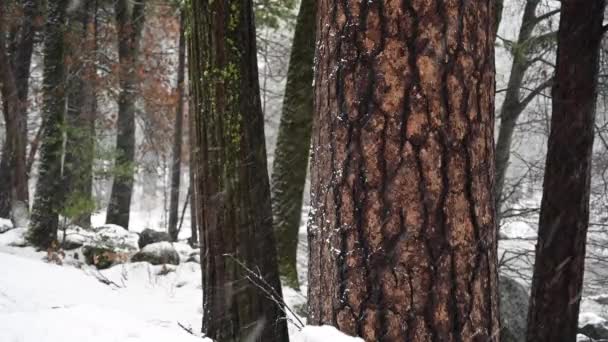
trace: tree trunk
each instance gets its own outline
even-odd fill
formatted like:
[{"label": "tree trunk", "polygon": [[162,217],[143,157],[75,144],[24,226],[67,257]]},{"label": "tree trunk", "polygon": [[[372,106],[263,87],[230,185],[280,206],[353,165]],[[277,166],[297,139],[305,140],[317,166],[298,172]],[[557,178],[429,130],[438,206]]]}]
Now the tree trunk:
[{"label": "tree trunk", "polygon": [[169,233],[172,241],[177,241],[179,232],[177,228],[178,218],[179,194],[181,170],[181,164],[183,125],[183,102],[184,84],[185,62],[185,39],[184,35],[185,25],[183,11],[180,16],[180,27],[178,53],[177,88],[177,93],[178,97],[177,102],[173,148],[171,179],[170,209],[169,222]]},{"label": "tree trunk", "polygon": [[67,113],[66,144],[64,172],[65,189],[67,193],[64,209],[64,215],[69,216],[75,224],[86,227],[91,225],[90,219],[94,206],[92,195],[92,171],[94,153],[95,137],[96,97],[94,84],[96,76],[95,54],[96,50],[96,30],[95,26],[96,10],[96,3],[93,1],[81,4],[70,12],[69,19],[69,28],[66,45],[69,57],[67,83]]},{"label": "tree trunk", "polygon": [[394,2],[345,2],[321,0],[318,4],[317,40],[311,190],[312,211],[308,229],[310,250],[309,269],[309,324],[331,324],[348,334],[361,336],[367,341],[499,341],[496,232],[494,217],[493,181],[494,83],[494,1],[460,1],[448,2],[422,1]]},{"label": "tree trunk", "polygon": [[191,193],[190,202],[191,233],[190,244],[193,248],[199,244],[199,230],[198,223],[200,220],[197,216],[198,212],[197,209],[197,182],[195,178],[195,168],[197,164],[195,160],[196,151],[195,148],[195,131],[194,133],[195,126],[193,106],[189,106],[188,121],[189,119],[188,128],[189,160],[189,173],[190,189]]},{"label": "tree trunk", "polygon": [[[7,144],[3,147],[2,160],[0,164],[0,173],[6,181],[0,188],[0,217],[8,217],[13,206],[19,206],[29,210],[28,170],[26,161],[27,129],[27,105],[29,84],[30,68],[33,50],[35,33],[39,29],[37,22],[40,3],[34,0],[23,0],[21,4],[22,16],[19,28],[11,45],[14,46],[14,51],[10,51],[11,56],[9,57],[6,50],[7,46],[4,41],[0,49],[4,50],[6,61],[4,68],[9,68],[13,79],[10,83],[14,88],[10,92],[15,92],[17,104],[10,112],[5,106],[6,138]],[[3,71],[4,76],[9,78],[9,71]]]},{"label": "tree trunk", "polygon": [[300,5],[291,52],[281,119],[279,129],[272,174],[272,203],[278,252],[280,274],[285,277],[287,284],[291,287],[298,288],[297,262],[296,257],[304,188],[306,180],[311,135],[313,106],[313,92],[312,88],[313,74],[313,64],[315,44],[315,22],[316,0],[303,0]]},{"label": "tree trunk", "polygon": [[550,341],[576,341],[579,308],[582,292],[586,239],[589,217],[590,176],[597,88],[599,49],[603,33],[602,24],[605,4],[605,0],[562,0],[561,6],[555,83],[552,90],[552,114],[540,216],[539,229],[528,319],[527,340],[531,342]]},{"label": "tree trunk", "polygon": [[58,224],[58,213],[63,203],[64,191],[62,185],[62,152],[65,112],[65,74],[64,57],[65,49],[63,36],[65,29],[67,0],[49,0],[43,52],[44,56],[43,87],[42,119],[43,131],[40,149],[40,160],[36,190],[28,235],[28,239],[33,245],[43,248],[50,248],[56,239]]},{"label": "tree trunk", "polygon": [[[535,14],[537,8],[541,0],[527,0],[524,10],[519,35],[517,41],[514,46],[513,57],[513,61],[504,101],[500,113],[500,124],[499,133],[496,145],[496,180],[494,190],[494,194],[496,202],[496,221],[500,224],[502,203],[505,201],[504,188],[505,180],[508,168],[511,151],[512,140],[516,125],[519,117],[533,97],[528,96],[522,99],[521,94],[521,90],[524,84],[524,78],[525,74],[531,65],[530,60],[530,55],[533,49],[532,42],[534,29],[539,22]],[[548,83],[540,84],[540,90],[546,89]]]},{"label": "tree trunk", "polygon": [[264,126],[259,90],[252,2],[248,0],[235,1],[221,0],[197,0],[191,2],[188,13],[191,31],[189,39],[190,75],[197,147],[195,160],[196,198],[201,235],[201,265],[203,277],[203,332],[212,339],[220,341],[287,341],[288,337],[283,308],[274,302],[282,300],[276,257],[264,136]]},{"label": "tree trunk", "polygon": [[115,168],[114,178],[106,220],[107,224],[116,224],[128,230],[129,222],[130,206],[134,180],[135,134],[135,106],[138,92],[137,67],[137,58],[139,54],[139,47],[144,21],[145,0],[134,2],[133,8],[129,11],[129,0],[116,0],[115,5],[115,13],[118,32],[119,76],[120,90],[118,104],[118,111]]}]

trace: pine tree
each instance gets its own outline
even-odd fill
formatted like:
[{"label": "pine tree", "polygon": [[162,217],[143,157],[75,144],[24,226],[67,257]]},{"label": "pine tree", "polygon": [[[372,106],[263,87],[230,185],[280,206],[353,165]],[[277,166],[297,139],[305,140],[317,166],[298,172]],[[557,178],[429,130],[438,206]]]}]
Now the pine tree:
[{"label": "pine tree", "polygon": [[67,17],[66,8],[68,4],[68,0],[48,0],[47,19],[45,26],[43,55],[44,59],[42,119],[43,129],[38,174],[38,178],[28,234],[28,239],[32,244],[41,248],[50,248],[56,239],[58,224],[58,213],[63,203],[64,192],[62,181],[62,162],[63,128],[65,124],[65,103],[66,99],[65,86],[65,70],[64,59],[65,49],[64,34]]},{"label": "pine tree", "polygon": [[287,327],[282,309],[275,301],[282,301],[274,239],[264,136],[264,123],[260,100],[252,1],[206,0],[190,0],[187,5],[187,15],[189,22],[189,69],[196,141],[195,166],[197,218],[200,218],[201,264],[203,279],[203,333],[217,341],[288,341]]},{"label": "pine tree", "polygon": [[315,44],[315,0],[303,0],[300,5],[291,52],[281,119],[279,129],[272,174],[272,203],[279,260],[280,274],[285,277],[289,286],[299,288],[296,264],[296,255],[304,189],[306,180],[313,115],[313,91],[312,87],[313,73],[313,64]]},{"label": "pine tree", "polygon": [[367,341],[499,341],[496,231],[492,190],[494,163],[494,54],[495,10],[493,1],[465,1],[347,2],[320,0],[318,4],[316,65],[311,188],[312,215],[309,224],[309,324],[332,324],[348,334],[361,336]]},{"label": "pine tree", "polygon": [[604,32],[603,24],[605,0],[562,0],[561,7],[555,80],[552,91],[552,113],[540,214],[539,228],[528,318],[527,342],[560,341],[576,341],[579,311],[582,292],[587,231],[588,227],[592,149],[594,137],[594,125],[597,94],[600,43]]},{"label": "pine tree", "polygon": [[114,6],[118,35],[119,75],[120,91],[118,101],[117,133],[116,144],[115,174],[107,213],[106,222],[110,224],[116,224],[128,230],[131,199],[133,190],[135,151],[135,106],[137,98],[137,59],[139,55],[140,43],[145,17],[145,1],[137,1],[132,4],[127,0],[116,0]]}]

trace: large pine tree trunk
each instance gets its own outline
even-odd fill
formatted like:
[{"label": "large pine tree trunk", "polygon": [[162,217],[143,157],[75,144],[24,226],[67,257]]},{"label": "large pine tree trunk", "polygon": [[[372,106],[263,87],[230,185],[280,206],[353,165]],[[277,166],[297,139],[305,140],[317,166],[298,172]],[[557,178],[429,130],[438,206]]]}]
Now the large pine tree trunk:
[{"label": "large pine tree trunk", "polygon": [[43,128],[42,139],[40,149],[40,162],[38,172],[38,177],[28,236],[29,241],[36,246],[43,248],[49,248],[56,239],[58,224],[58,212],[63,204],[64,190],[62,186],[62,151],[65,114],[65,76],[64,55],[65,51],[64,40],[64,33],[66,21],[66,8],[69,0],[49,0],[48,5],[43,54],[44,54],[42,121]]},{"label": "large pine tree trunk", "polygon": [[605,0],[562,0],[560,24],[558,34],[558,48],[555,81],[552,93],[552,115],[540,215],[539,229],[528,319],[527,340],[531,342],[558,341],[576,341],[579,308],[582,292],[586,239],[589,217],[590,176],[597,88],[599,49],[603,33],[603,23]]},{"label": "large pine tree trunk", "polygon": [[179,232],[177,227],[178,219],[179,194],[181,170],[181,161],[183,134],[183,116],[184,112],[183,107],[184,80],[185,66],[185,41],[184,32],[185,28],[184,15],[183,12],[180,17],[180,27],[178,51],[177,90],[178,97],[177,102],[172,158],[170,203],[169,220],[169,233],[173,241],[177,241]]},{"label": "large pine tree trunk", "polygon": [[306,180],[313,112],[313,91],[312,87],[314,51],[315,47],[314,34],[316,5],[316,0],[303,0],[300,5],[291,52],[284,100],[278,135],[272,174],[272,203],[279,260],[280,274],[285,277],[289,286],[297,288],[298,283],[296,255],[304,189]]},{"label": "large pine tree trunk", "polygon": [[[30,68],[34,44],[34,35],[39,28],[37,23],[39,12],[39,1],[33,0],[22,0],[20,8],[22,12],[20,24],[13,41],[10,45],[15,49],[7,56],[6,67],[12,70],[3,72],[5,78],[12,74],[14,88],[9,91],[15,93],[17,102],[16,106],[9,104],[13,100],[9,98],[7,105],[14,107],[11,111],[7,106],[4,110],[7,132],[6,130],[7,144],[3,147],[2,160],[0,164],[0,178],[5,180],[0,186],[0,217],[8,217],[13,207],[19,206],[27,211],[29,207],[28,172],[26,160],[27,130],[27,105],[29,85]],[[6,49],[8,45],[4,42],[0,49]]]},{"label": "large pine tree trunk", "polygon": [[466,1],[346,2],[322,0],[318,3],[318,36],[315,83],[315,113],[311,185],[312,215],[309,224],[309,324],[333,324],[346,333],[360,336],[369,341],[499,341],[496,242],[493,195],[494,67],[494,1]]},{"label": "large pine tree trunk", "polygon": [[110,224],[116,224],[128,230],[131,198],[133,192],[135,152],[135,106],[137,98],[137,60],[144,21],[145,1],[136,1],[130,9],[130,2],[126,0],[116,0],[114,5],[118,35],[119,75],[120,91],[118,101],[117,136],[116,143],[115,174],[107,213],[106,222]]},{"label": "large pine tree trunk", "polygon": [[[226,342],[235,341],[288,341],[287,328],[281,307],[268,297],[271,293],[275,300],[282,301],[272,224],[269,182],[267,171],[263,116],[260,101],[252,1],[194,0],[189,4],[190,36],[189,65],[197,146],[196,155],[196,197],[201,236],[201,265],[203,277],[203,332],[215,340]],[[249,273],[259,274],[259,278]]]}]

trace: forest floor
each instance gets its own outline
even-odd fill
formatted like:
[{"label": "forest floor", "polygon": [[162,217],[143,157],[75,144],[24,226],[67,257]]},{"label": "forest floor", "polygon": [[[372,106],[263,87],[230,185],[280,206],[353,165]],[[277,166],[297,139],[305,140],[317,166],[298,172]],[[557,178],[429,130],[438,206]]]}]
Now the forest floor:
[{"label": "forest floor", "polygon": [[[201,341],[200,331],[202,314],[201,306],[202,298],[200,266],[197,262],[183,262],[178,265],[155,266],[145,262],[119,264],[104,270],[99,270],[82,262],[82,257],[77,258],[69,251],[62,258],[61,265],[47,261],[48,253],[35,251],[32,247],[14,247],[23,243],[24,228],[16,228],[0,235],[0,341],[15,342],[139,342],[174,341],[178,342]],[[516,279],[528,287],[535,241],[533,228],[525,222],[515,222],[506,226],[504,238],[499,244],[499,255],[507,266],[501,268],[501,272]],[[608,268],[592,260],[588,263],[581,312],[581,323],[608,319],[608,289],[605,285],[608,275]],[[304,306],[307,287],[307,242],[305,225],[301,226],[298,250],[299,271],[301,287],[300,292],[284,286],[283,291],[287,305],[295,311]],[[305,327],[302,331],[290,323],[290,337],[293,342],[313,342],[322,341],[343,342],[362,341],[342,335],[331,327]],[[185,243],[177,243],[176,249],[189,249]]]},{"label": "forest floor", "polygon": [[[145,262],[119,264],[104,270],[99,270],[82,262],[82,257],[75,258],[71,251],[61,258],[61,265],[48,261],[49,253],[36,251],[31,247],[15,247],[23,243],[24,228],[16,228],[0,235],[0,342],[163,342],[167,341],[184,342],[201,341],[202,294],[200,266],[197,262],[182,262],[179,266],[167,265],[155,266]],[[291,323],[289,327],[291,340],[297,342],[318,342],[322,341],[343,342],[361,341],[344,335],[331,327],[316,327],[308,326],[301,330]],[[298,291],[285,287],[283,291],[286,303],[292,308],[297,308],[305,302],[305,297]],[[179,243],[183,249],[190,248],[184,243]]]}]

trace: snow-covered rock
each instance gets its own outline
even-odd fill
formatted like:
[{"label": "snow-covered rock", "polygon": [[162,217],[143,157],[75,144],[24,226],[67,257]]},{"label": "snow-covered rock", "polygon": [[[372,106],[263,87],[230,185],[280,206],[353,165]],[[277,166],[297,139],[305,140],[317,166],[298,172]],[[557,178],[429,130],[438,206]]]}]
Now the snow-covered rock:
[{"label": "snow-covered rock", "polygon": [[147,228],[142,231],[139,235],[138,244],[139,248],[141,249],[150,244],[165,241],[170,242],[171,239],[168,233],[154,230]]},{"label": "snow-covered rock", "polygon": [[593,313],[581,313],[579,316],[579,326],[578,333],[583,335],[595,341],[601,341],[608,340],[608,321],[605,319]]},{"label": "snow-covered rock", "polygon": [[27,242],[25,238],[27,232],[27,228],[14,228],[0,235],[0,245],[5,245],[19,247],[27,246]]},{"label": "snow-covered rock", "polygon": [[500,307],[501,331],[501,341],[506,342],[516,342],[525,341],[527,321],[528,305],[528,293],[525,287],[513,279],[505,276],[499,276]]},{"label": "snow-covered rock", "polygon": [[66,250],[70,250],[75,249],[81,247],[86,244],[94,245],[95,237],[95,232],[90,229],[85,229],[79,226],[75,225],[71,225],[64,229],[59,229],[57,235],[57,239],[61,247]]},{"label": "snow-covered rock", "polygon": [[364,340],[360,338],[346,335],[335,328],[336,327],[330,326],[325,325],[323,326],[305,326],[301,331],[297,333],[295,337],[292,341],[297,342],[329,342],[327,341],[336,342],[364,342]]},{"label": "snow-covered rock", "polygon": [[180,262],[195,262],[200,263],[200,249],[196,248],[192,248],[189,244],[181,242],[172,243],[180,258]]},{"label": "snow-covered rock", "polygon": [[140,262],[142,261],[151,263],[153,265],[169,264],[178,265],[180,261],[180,257],[176,250],[171,243],[167,242],[160,242],[146,245],[142,250],[138,252],[132,257],[131,262]]},{"label": "snow-covered rock", "polygon": [[0,234],[4,233],[14,228],[12,223],[9,219],[1,218],[0,219]]},{"label": "snow-covered rock", "polygon": [[112,224],[106,224],[93,229],[94,233],[92,241],[86,243],[88,244],[100,247],[106,247],[118,252],[132,252],[138,250],[138,244],[139,236],[137,233],[131,232],[120,226]]}]

